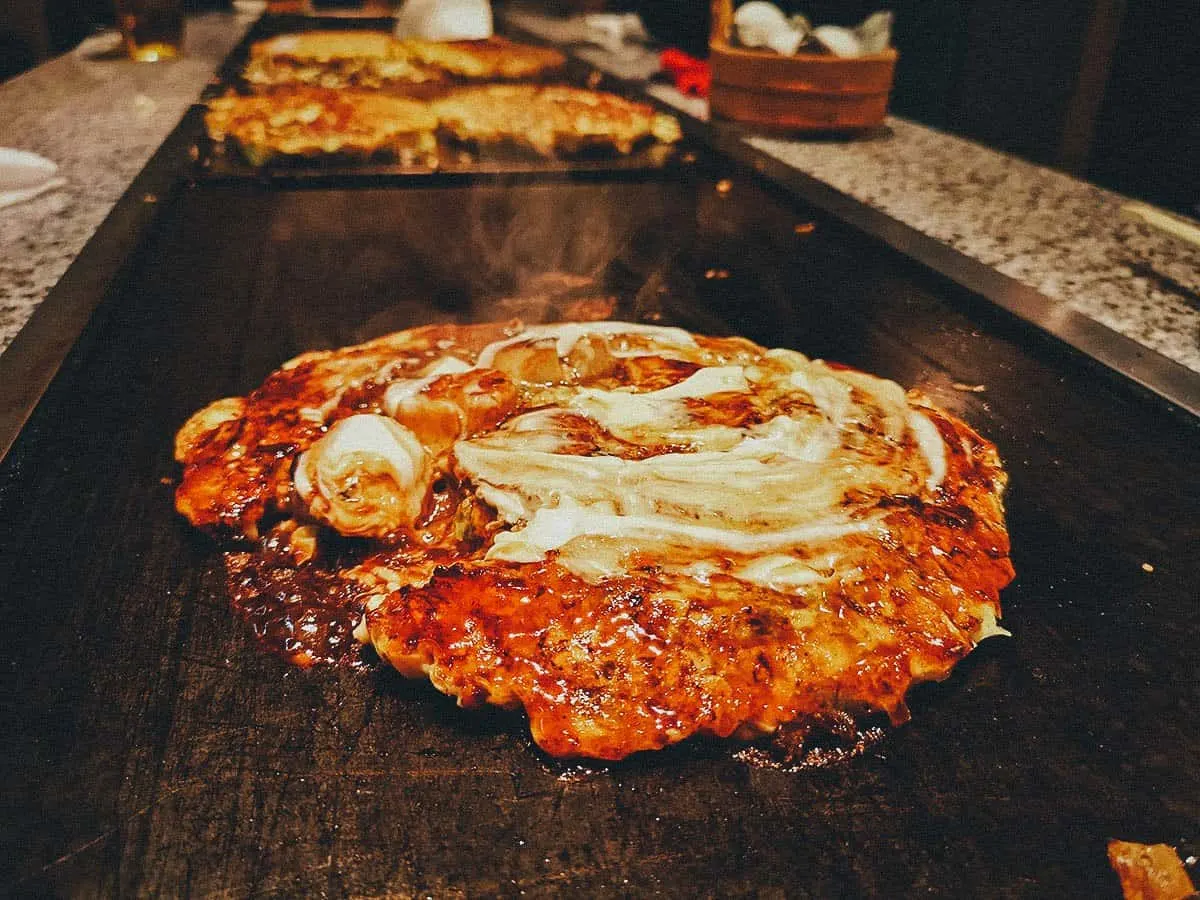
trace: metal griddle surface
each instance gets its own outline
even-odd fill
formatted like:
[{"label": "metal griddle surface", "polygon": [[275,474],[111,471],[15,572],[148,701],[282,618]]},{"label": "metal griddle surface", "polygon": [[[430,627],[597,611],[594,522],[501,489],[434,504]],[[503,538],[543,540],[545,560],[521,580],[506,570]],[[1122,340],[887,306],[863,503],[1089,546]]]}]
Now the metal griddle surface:
[{"label": "metal griddle surface", "polygon": [[[1200,795],[1197,570],[1200,431],[1195,422],[897,254],[738,177],[725,196],[700,172],[689,181],[284,192],[205,184],[181,191],[95,316],[0,469],[0,618],[6,631],[1,749],[5,764],[0,884],[17,895],[375,896],[632,896],[1119,896],[1104,856],[1107,837],[1169,842],[1198,853]],[[173,513],[172,433],[193,410],[213,398],[246,391],[289,356],[431,321],[489,318],[492,302],[549,270],[590,276],[622,302],[616,313],[797,348],[918,386],[998,442],[1013,478],[1007,501],[1018,580],[1003,596],[1009,639],[988,640],[945,681],[912,694],[913,719],[859,759],[797,774],[749,767],[715,744],[689,745],[586,774],[539,757],[518,714],[463,712],[431,688],[384,671],[294,670],[256,646],[224,598],[216,548]]]}]

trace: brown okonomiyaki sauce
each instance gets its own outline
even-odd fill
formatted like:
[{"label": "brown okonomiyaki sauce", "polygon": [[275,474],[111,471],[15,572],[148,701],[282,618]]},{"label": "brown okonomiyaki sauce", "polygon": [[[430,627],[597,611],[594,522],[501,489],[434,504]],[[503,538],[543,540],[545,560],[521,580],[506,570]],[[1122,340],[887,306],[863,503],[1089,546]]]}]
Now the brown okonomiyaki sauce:
[{"label": "brown okonomiyaki sauce", "polygon": [[[225,558],[227,587],[234,610],[247,622],[263,648],[303,668],[319,664],[362,666],[361,645],[353,638],[353,630],[363,611],[364,601],[356,584],[337,577],[331,570],[309,565],[297,565],[285,552],[267,550],[273,539],[263,540],[264,551],[256,553],[228,553]],[[322,553],[332,553],[340,564],[353,564],[363,553],[362,549],[351,545],[332,551],[325,549]]]},{"label": "brown okonomiyaki sauce", "polygon": [[345,537],[330,529],[311,526],[313,558],[297,559],[297,547],[309,544],[296,538],[303,526],[288,519],[267,530],[252,551],[225,553],[226,587],[234,610],[249,626],[263,648],[302,668],[325,664],[359,668],[377,660],[375,653],[358,642],[352,634],[364,611],[365,601],[370,592],[358,581],[343,576],[343,571],[383,552],[402,552],[406,546],[424,546],[432,556],[434,546],[456,546],[456,554],[476,548],[480,538],[469,530],[458,540],[452,535],[464,508],[470,508],[477,528],[484,517],[477,504],[464,507],[464,492],[451,476],[445,475],[434,483],[425,513],[412,532],[395,534],[379,542]]},{"label": "brown okonomiyaki sauce", "polygon": [[[353,632],[364,611],[365,594],[356,583],[333,575],[337,567],[355,564],[372,553],[365,543],[325,536],[319,565],[296,563],[278,532],[263,540],[255,553],[226,553],[227,586],[234,610],[250,627],[262,648],[301,668],[338,666],[365,670],[379,668],[377,655],[354,638]],[[772,734],[747,742],[698,736],[659,751],[643,751],[618,762],[553,757],[531,743],[531,749],[547,771],[562,781],[575,781],[602,774],[615,774],[638,765],[675,765],[686,759],[733,759],[753,767],[793,773],[839,766],[867,754],[884,740],[890,730],[886,715],[869,713],[856,717],[841,710],[792,722]],[[523,713],[495,711],[501,716],[511,716],[516,729],[527,732]]]}]

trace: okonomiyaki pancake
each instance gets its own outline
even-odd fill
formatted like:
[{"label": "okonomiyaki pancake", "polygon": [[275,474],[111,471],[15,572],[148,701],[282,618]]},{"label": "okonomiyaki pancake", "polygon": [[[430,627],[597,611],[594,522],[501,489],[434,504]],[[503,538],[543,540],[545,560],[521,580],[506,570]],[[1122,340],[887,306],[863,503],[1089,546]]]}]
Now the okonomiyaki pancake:
[{"label": "okonomiyaki pancake", "polygon": [[566,57],[562,52],[553,48],[522,44],[497,36],[482,40],[450,41],[437,41],[409,38],[399,40],[401,53],[418,64],[457,80],[479,82],[539,80],[551,76],[566,65]]},{"label": "okonomiyaki pancake", "polygon": [[254,44],[242,76],[247,83],[258,88],[302,83],[330,88],[378,89],[399,93],[428,93],[427,88],[443,88],[462,83],[537,80],[550,76],[565,66],[565,57],[559,50],[517,43],[500,37],[470,41],[434,41],[419,39],[398,39],[383,31],[346,30],[302,32],[282,35]]},{"label": "okonomiyaki pancake", "polygon": [[193,523],[246,546],[228,554],[229,593],[259,631],[302,666],[335,657],[353,634],[404,675],[426,678],[465,707],[488,703],[525,710],[537,745],[555,756],[618,759],[702,734],[745,739],[845,712],[881,711],[903,722],[907,690],[917,682],[942,679],[980,641],[999,632],[999,591],[1013,578],[1001,498],[1006,479],[995,448],[969,426],[888,380],[739,339],[707,337],[672,328],[612,322],[527,326],[515,323],[416,328],[342,350],[308,353],[286,364],[248,397],[223,399],[198,412],[178,433],[176,451],[184,469],[176,506]]},{"label": "okonomiyaki pancake", "polygon": [[673,117],[657,112],[653,107],[608,93],[560,85],[500,84],[457,89],[433,103],[443,133],[463,144],[482,147],[513,146],[545,157],[566,156],[599,150],[625,154],[632,153],[638,146],[655,142],[670,144],[681,139],[680,127]]},{"label": "okonomiyaki pancake", "polygon": [[291,86],[252,96],[229,95],[209,101],[205,122],[211,140],[232,144],[255,166],[274,160],[323,157],[411,159],[434,160],[437,152],[436,119],[426,103],[373,92],[302,86]]},{"label": "okonomiyaki pancake", "polygon": [[329,88],[396,89],[402,92],[410,86],[439,81],[442,77],[436,70],[419,64],[403,51],[398,41],[389,33],[363,30],[313,31],[281,35],[253,44],[242,78],[252,87],[261,88],[300,84]]}]

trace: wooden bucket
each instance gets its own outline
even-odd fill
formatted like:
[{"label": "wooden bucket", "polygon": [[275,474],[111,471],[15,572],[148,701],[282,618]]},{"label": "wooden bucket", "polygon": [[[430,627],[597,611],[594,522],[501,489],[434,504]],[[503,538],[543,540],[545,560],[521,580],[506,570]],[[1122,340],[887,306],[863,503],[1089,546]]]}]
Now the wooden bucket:
[{"label": "wooden bucket", "polygon": [[713,116],[783,129],[814,131],[853,131],[875,128],[884,122],[898,54],[891,48],[879,54],[850,59],[827,55],[802,53],[789,57],[770,52],[732,46],[733,0],[712,0],[712,29],[709,60],[712,76],[709,105]]}]

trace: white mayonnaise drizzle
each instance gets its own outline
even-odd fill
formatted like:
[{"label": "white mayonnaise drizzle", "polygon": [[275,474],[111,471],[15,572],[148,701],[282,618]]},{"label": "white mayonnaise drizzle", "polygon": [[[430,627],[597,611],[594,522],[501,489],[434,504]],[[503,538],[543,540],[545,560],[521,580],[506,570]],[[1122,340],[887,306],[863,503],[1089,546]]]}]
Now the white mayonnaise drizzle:
[{"label": "white mayonnaise drizzle", "polygon": [[472,370],[472,366],[453,356],[447,356],[439,359],[423,371],[420,377],[395,381],[389,385],[384,395],[383,406],[389,416],[394,416],[403,402],[416,396],[443,375],[463,373]]},{"label": "white mayonnaise drizzle", "polygon": [[[655,548],[730,554],[741,559],[727,574],[778,590],[799,591],[828,577],[808,562],[813,547],[882,528],[882,515],[846,506],[844,498],[937,489],[946,475],[946,459],[940,435],[929,418],[911,409],[902,387],[856,371],[831,368],[792,351],[772,350],[752,366],[708,366],[670,387],[656,391],[578,389],[562,404],[513,418],[495,432],[455,444],[455,464],[510,528],[496,535],[488,558],[524,562],[540,560],[555,552],[560,563],[589,579],[620,574],[630,550]],[[564,358],[586,334],[648,333],[667,350],[697,347],[693,336],[680,330],[606,322],[537,327],[485,347],[476,365],[489,366],[501,350],[522,343],[555,339],[557,353]],[[736,428],[693,421],[686,399],[753,391],[800,395],[795,411],[758,425]],[[563,452],[570,443],[564,411],[586,416],[625,440],[684,443],[689,451],[665,453],[640,459]],[[878,444],[873,453],[859,453],[843,434],[863,422],[867,439]],[[929,471],[914,470],[902,449],[908,434]]]},{"label": "white mayonnaise drizzle", "polygon": [[[530,563],[554,554],[562,565],[591,580],[622,574],[632,551],[648,550],[690,572],[705,555],[727,561],[703,572],[706,578],[718,573],[784,592],[801,592],[832,578],[837,555],[827,547],[849,535],[875,533],[884,527],[881,514],[845,499],[937,489],[946,477],[947,461],[942,437],[929,417],[913,409],[898,384],[862,373],[830,367],[789,350],[771,350],[750,365],[706,365],[676,384],[657,391],[554,387],[549,406],[511,418],[495,431],[453,445],[453,465],[508,528],[496,534],[487,558]],[[384,416],[355,416],[340,423],[299,460],[295,485],[318,517],[350,523],[356,516],[346,506],[346,480],[357,468],[376,476],[402,496],[376,518],[386,525],[419,504],[431,480],[427,454],[415,453],[408,438],[367,419],[403,428]],[[656,348],[643,352],[697,361],[706,359],[693,335],[680,329],[616,322],[537,325],[483,347],[473,367],[450,355],[389,386],[382,403],[389,416],[443,375],[490,367],[508,347],[553,340],[558,357],[567,358],[581,339],[596,334],[617,343],[621,335],[645,335]],[[722,394],[752,393],[782,400],[788,413],[758,424],[734,426],[696,420],[687,401]],[[640,458],[571,452],[570,415],[589,417],[608,433],[634,444],[687,448]],[[626,348],[609,347],[613,356],[641,355]]]},{"label": "white mayonnaise drizzle", "polygon": [[586,323],[567,323],[529,327],[513,337],[493,342],[482,349],[475,364],[479,368],[487,368],[492,366],[498,353],[511,346],[554,338],[556,342],[556,352],[559,358],[567,358],[579,340],[588,335],[606,335],[639,334],[651,336],[658,345],[696,348],[695,338],[685,330],[677,328],[630,323],[605,321]]}]

